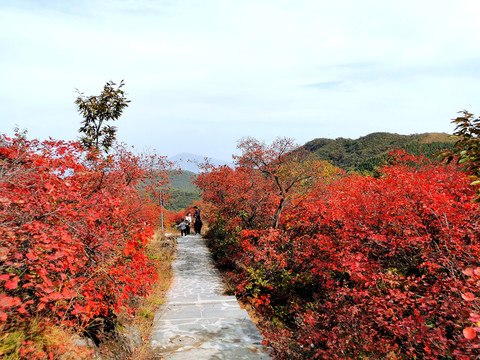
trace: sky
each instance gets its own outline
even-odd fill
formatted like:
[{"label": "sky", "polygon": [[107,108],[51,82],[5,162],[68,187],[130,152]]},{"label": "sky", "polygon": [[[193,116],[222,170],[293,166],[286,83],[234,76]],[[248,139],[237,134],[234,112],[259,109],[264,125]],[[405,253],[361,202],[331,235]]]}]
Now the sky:
[{"label": "sky", "polygon": [[428,132],[454,132],[452,121],[462,109],[480,116],[480,1],[475,0],[91,0],[0,0],[0,132],[12,135],[14,127],[28,130],[28,138],[78,140],[81,117],[76,108],[77,89],[87,95],[99,95],[107,81],[125,82],[124,88],[131,103],[116,123],[118,140],[134,147],[140,152],[154,150],[161,155],[170,156],[185,152],[229,161],[241,137],[250,136],[269,143],[278,137],[291,137],[300,145],[316,138],[357,138],[375,132],[389,132],[407,135]]}]

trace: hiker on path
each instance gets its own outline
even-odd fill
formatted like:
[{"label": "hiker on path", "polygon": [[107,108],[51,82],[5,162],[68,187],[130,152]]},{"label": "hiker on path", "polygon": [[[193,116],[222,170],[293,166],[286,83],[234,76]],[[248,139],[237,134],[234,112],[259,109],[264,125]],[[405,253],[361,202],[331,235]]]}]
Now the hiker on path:
[{"label": "hiker on path", "polygon": [[197,206],[194,206],[195,212],[193,216],[195,221],[194,224],[195,235],[196,234],[201,234],[201,229],[203,224],[201,220],[200,210],[199,210]]},{"label": "hiker on path", "polygon": [[188,225],[187,224],[183,218],[182,221],[180,224],[176,225],[177,228],[180,228],[181,232],[181,236],[183,236],[187,235],[187,231],[186,229]]},{"label": "hiker on path", "polygon": [[187,224],[186,231],[186,235],[189,235],[190,233],[190,227],[193,223],[193,219],[191,213],[192,212],[188,212],[185,217],[185,221]]}]

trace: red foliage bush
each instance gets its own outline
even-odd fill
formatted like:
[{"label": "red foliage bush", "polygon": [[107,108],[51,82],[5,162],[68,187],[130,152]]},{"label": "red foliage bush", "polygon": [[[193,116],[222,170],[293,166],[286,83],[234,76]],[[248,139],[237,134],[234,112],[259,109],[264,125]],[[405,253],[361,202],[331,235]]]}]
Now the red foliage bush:
[{"label": "red foliage bush", "polygon": [[392,160],[391,164],[382,168],[379,178],[351,175],[329,182],[317,182],[307,195],[298,194],[295,205],[285,210],[279,229],[246,229],[242,231],[234,261],[241,264],[237,269],[238,295],[249,298],[259,310],[281,326],[272,328],[264,334],[280,359],[300,358],[343,359],[347,358],[438,359],[468,359],[480,354],[480,340],[475,336],[476,320],[480,321],[477,301],[478,289],[476,281],[472,281],[461,271],[479,266],[479,208],[472,200],[475,195],[467,176],[454,166],[448,166],[398,153]]},{"label": "red foliage bush", "polygon": [[217,168],[212,169],[208,172],[199,174],[195,182],[203,191],[202,197],[205,201],[216,205],[216,218],[224,222],[229,229],[233,229],[237,227],[245,228],[265,228],[270,220],[269,215],[269,210],[274,207],[278,199],[271,184],[260,172],[250,168],[239,167],[235,170],[227,166],[222,166]]},{"label": "red foliage bush", "polygon": [[158,208],[147,200],[140,190],[142,182],[154,173],[156,181],[164,184],[166,178],[157,176],[165,165],[163,158],[134,156],[122,146],[106,159],[84,152],[78,144],[52,140],[41,142],[3,136],[0,141],[0,330],[7,331],[33,315],[51,322],[83,327],[87,326],[92,318],[110,315],[134,296],[147,294],[156,275],[152,263],[145,255],[145,245],[151,235],[158,218]]},{"label": "red foliage bush", "polygon": [[186,213],[184,210],[180,210],[182,211],[174,212],[168,212],[167,220],[167,224],[172,228],[176,228],[174,227],[185,219]]}]

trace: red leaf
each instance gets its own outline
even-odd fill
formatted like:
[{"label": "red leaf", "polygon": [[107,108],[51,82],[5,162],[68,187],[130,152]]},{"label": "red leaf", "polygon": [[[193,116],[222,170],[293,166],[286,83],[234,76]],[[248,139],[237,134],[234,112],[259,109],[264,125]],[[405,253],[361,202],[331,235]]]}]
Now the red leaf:
[{"label": "red leaf", "polygon": [[467,301],[471,301],[475,300],[475,295],[473,293],[469,292],[468,292],[464,294],[462,294],[462,298]]},{"label": "red leaf", "polygon": [[52,301],[56,301],[62,299],[63,297],[64,296],[60,293],[58,292],[55,292],[51,293],[48,297],[48,299]]},{"label": "red leaf", "polygon": [[11,280],[7,281],[5,285],[5,288],[10,289],[12,290],[17,288],[19,280],[19,278],[20,277],[16,276]]},{"label": "red leaf", "polygon": [[9,252],[9,249],[5,247],[0,247],[0,261],[3,261],[7,259],[7,256]]},{"label": "red leaf", "polygon": [[18,305],[22,302],[21,301],[18,297],[13,298],[13,297],[6,296],[0,299],[0,307],[4,307],[2,308],[9,307]]},{"label": "red leaf", "polygon": [[476,332],[472,327],[468,327],[464,329],[463,330],[463,334],[465,338],[470,339],[470,340],[475,338],[476,336]]},{"label": "red leaf", "polygon": [[480,322],[480,315],[476,313],[471,313],[469,319],[469,321],[476,323]]},{"label": "red leaf", "polygon": [[32,253],[30,253],[30,252],[26,254],[27,259],[32,260],[38,259],[37,258],[37,256]]}]

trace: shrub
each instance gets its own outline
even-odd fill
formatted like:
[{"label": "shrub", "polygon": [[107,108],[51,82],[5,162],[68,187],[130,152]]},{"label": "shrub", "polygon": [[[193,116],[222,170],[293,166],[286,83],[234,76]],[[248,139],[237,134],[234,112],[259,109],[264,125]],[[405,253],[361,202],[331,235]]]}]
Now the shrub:
[{"label": "shrub", "polygon": [[[478,267],[480,250],[478,205],[473,202],[475,194],[468,178],[458,166],[447,165],[397,152],[391,156],[376,178],[353,175],[315,183],[308,193],[298,193],[284,213],[278,229],[244,229],[241,233],[241,250],[233,255],[235,261],[240,262],[237,295],[246,298],[264,315],[272,320],[264,330],[265,339],[275,348],[278,359],[303,358],[336,359],[355,358],[428,359],[471,358],[479,355],[480,340],[475,336],[478,313],[478,289],[471,273]],[[223,262],[233,257],[225,251]]]},{"label": "shrub", "polygon": [[[52,140],[41,142],[18,137],[11,139],[3,136],[0,142],[0,329],[4,334],[20,327],[34,315],[41,318],[45,324],[61,324],[85,329],[95,317],[112,317],[115,310],[133,297],[146,295],[156,275],[152,263],[145,254],[146,241],[153,235],[153,229],[158,217],[158,208],[153,204],[148,204],[142,195],[141,184],[151,172],[153,159],[135,156],[121,146],[105,159],[94,153],[86,153],[78,144]],[[161,170],[162,162],[160,158],[155,169]]]}]

